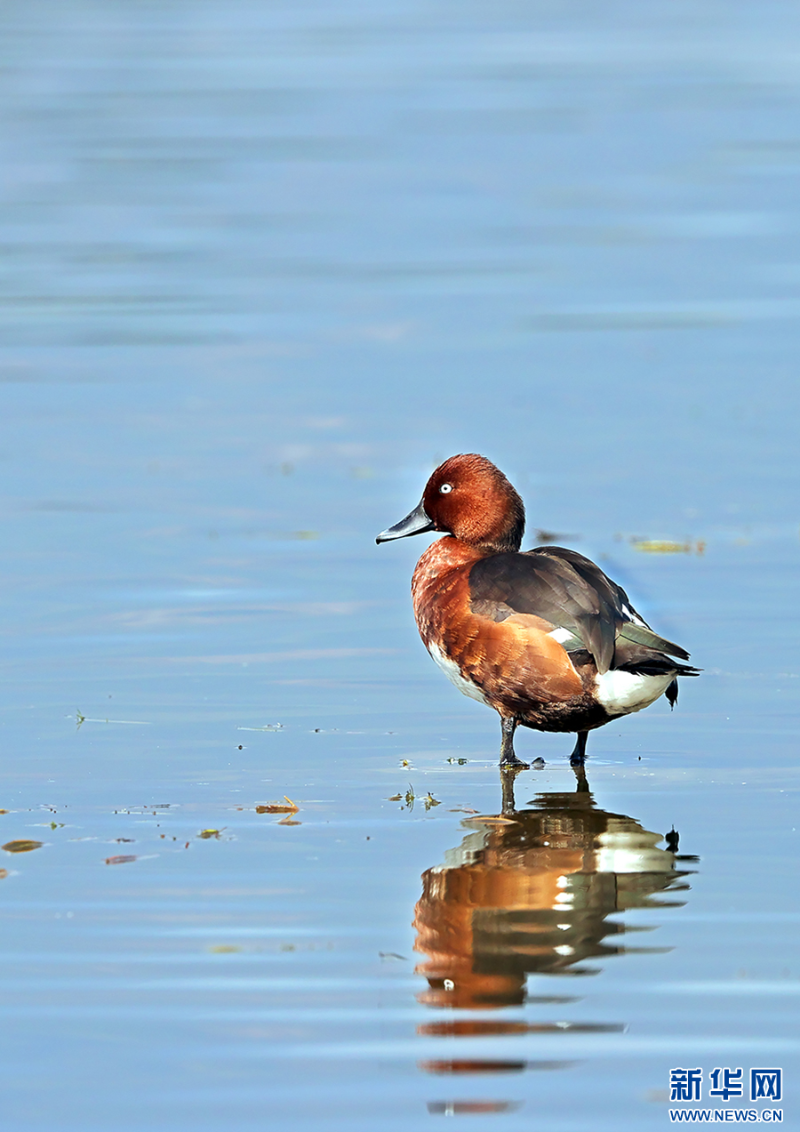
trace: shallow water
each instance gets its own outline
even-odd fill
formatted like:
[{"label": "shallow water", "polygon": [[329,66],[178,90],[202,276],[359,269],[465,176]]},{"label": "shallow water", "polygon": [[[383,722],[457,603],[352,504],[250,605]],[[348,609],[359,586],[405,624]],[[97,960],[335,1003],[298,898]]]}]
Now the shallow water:
[{"label": "shallow water", "polygon": [[[456,4],[34,3],[3,8],[0,366],[5,661],[2,705],[2,1087],[8,1126],[60,1130],[301,1127],[402,1128],[452,1114],[474,1128],[664,1128],[672,1067],[783,1066],[786,1126],[796,1119],[797,1039],[799,578],[797,316],[800,309],[798,12],[782,3],[570,5]],[[530,546],[550,534],[596,558],[662,633],[687,645],[704,675],[684,683],[675,713],[664,702],[591,735],[586,783],[568,768],[569,736],[518,735],[519,754],[544,759],[504,800],[496,764],[500,733],[493,713],[457,695],[426,657],[413,626],[407,583],[425,538],[376,548],[373,535],[411,510],[432,467],[449,453],[476,450],[493,457],[526,496]],[[298,810],[263,812],[286,795]]]}]

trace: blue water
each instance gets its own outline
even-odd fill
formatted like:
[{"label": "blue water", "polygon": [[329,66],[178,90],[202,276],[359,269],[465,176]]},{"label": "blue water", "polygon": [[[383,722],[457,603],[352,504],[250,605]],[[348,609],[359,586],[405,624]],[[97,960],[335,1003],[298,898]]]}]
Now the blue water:
[{"label": "blue water", "polygon": [[[0,366],[3,551],[2,842],[41,841],[27,852],[0,851],[1,1094],[8,1127],[69,1132],[288,1128],[404,1129],[449,1115],[472,1128],[659,1129],[668,1126],[669,1069],[698,1065],[707,1077],[714,1067],[783,1067],[785,1126],[796,1120],[798,968],[797,933],[800,544],[798,414],[800,14],[787,3],[493,4],[89,3],[35,0],[0,11]],[[499,464],[526,498],[531,546],[545,533],[596,558],[661,633],[686,645],[704,675],[684,684],[674,714],[665,701],[590,736],[587,793],[568,766],[569,736],[519,734],[518,753],[547,764],[515,780],[516,818],[503,817],[496,716],[452,690],[417,640],[407,587],[426,537],[376,548],[373,536],[414,507],[432,467],[456,451],[481,451]],[[297,811],[257,812],[288,797]]]}]

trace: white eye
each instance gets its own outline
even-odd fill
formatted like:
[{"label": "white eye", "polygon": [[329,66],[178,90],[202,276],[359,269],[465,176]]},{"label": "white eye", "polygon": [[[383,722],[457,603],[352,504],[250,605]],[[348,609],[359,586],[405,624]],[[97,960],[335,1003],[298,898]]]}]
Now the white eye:
[{"label": "white eye", "polygon": [[441,485],[440,489],[440,493],[445,494],[450,493],[453,489],[451,483],[446,483]]}]

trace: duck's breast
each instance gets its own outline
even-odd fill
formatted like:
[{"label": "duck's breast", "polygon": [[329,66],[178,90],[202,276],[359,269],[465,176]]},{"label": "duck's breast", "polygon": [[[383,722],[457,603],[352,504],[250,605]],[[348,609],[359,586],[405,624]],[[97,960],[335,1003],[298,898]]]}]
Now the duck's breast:
[{"label": "duck's breast", "polygon": [[450,537],[432,545],[419,561],[412,584],[415,614],[421,637],[432,657],[459,690],[478,701],[497,707],[500,701],[511,698],[547,703],[560,702],[583,693],[583,684],[568,655],[553,633],[554,626],[536,615],[515,613],[499,621],[474,610],[468,574],[481,554]]}]

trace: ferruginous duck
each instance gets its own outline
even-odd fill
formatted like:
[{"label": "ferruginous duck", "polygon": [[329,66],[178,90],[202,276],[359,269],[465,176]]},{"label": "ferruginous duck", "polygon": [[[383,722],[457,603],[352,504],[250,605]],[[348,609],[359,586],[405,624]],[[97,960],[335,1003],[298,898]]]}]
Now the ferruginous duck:
[{"label": "ferruginous duck", "polygon": [[446,534],[423,553],[414,571],[411,591],[419,634],[432,657],[461,692],[497,710],[502,723],[501,768],[527,768],[515,755],[513,741],[518,724],[541,731],[578,733],[571,763],[584,762],[588,732],[624,715],[644,709],[664,693],[673,707],[678,695],[678,676],[696,676],[699,670],[683,663],[690,656],[683,648],[657,635],[634,609],[624,590],[590,560],[575,551],[550,545],[520,553],[525,520],[523,500],[502,472],[482,455],[469,454],[450,457],[432,473],[418,506],[405,518],[376,537],[379,543],[434,530]]}]

